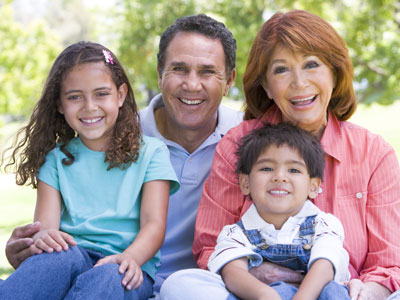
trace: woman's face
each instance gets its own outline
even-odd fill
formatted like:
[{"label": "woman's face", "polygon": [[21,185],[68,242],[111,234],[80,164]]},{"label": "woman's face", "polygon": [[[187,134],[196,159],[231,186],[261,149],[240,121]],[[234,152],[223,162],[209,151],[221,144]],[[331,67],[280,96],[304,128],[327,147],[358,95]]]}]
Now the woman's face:
[{"label": "woman's face", "polygon": [[271,61],[266,73],[266,77],[263,86],[269,98],[274,100],[282,114],[283,121],[289,122],[306,130],[317,136],[321,134],[327,123],[327,109],[335,83],[334,77],[329,67],[325,64],[316,56],[310,56],[295,52],[287,48],[278,45],[272,54]]}]

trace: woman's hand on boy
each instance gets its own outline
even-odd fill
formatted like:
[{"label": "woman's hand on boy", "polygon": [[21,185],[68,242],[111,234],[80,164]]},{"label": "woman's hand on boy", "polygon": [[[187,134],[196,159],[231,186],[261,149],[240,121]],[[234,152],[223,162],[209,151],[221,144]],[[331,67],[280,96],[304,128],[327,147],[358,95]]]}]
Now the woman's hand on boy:
[{"label": "woman's hand on boy", "polygon": [[58,230],[50,229],[46,229],[40,231],[33,236],[34,244],[36,247],[48,253],[52,253],[54,251],[59,252],[68,250],[69,246],[75,246],[76,244],[72,236],[64,232]]},{"label": "woman's hand on boy", "polygon": [[120,265],[119,270],[121,274],[125,273],[125,274],[122,280],[122,284],[127,290],[136,289],[142,284],[143,280],[143,276],[141,268],[131,256],[125,253],[115,255],[111,255],[99,260],[94,267],[110,263],[115,263]]},{"label": "woman's hand on boy", "polygon": [[300,284],[304,278],[302,272],[292,270],[292,269],[280,266],[276,264],[268,262],[263,262],[262,264],[249,270],[251,274],[261,281],[267,284],[270,284],[277,281],[282,281],[296,285]]}]

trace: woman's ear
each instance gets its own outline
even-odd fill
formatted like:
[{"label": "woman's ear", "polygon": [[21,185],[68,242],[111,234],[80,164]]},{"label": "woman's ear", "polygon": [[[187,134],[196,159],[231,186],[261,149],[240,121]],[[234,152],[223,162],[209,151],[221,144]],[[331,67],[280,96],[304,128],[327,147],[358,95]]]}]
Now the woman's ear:
[{"label": "woman's ear", "polygon": [[249,181],[249,175],[241,173],[239,175],[239,182],[240,188],[243,194],[246,196],[250,194]]},{"label": "woman's ear", "polygon": [[309,199],[313,199],[316,198],[319,192],[319,188],[321,183],[321,179],[315,177],[310,179],[310,186],[309,195]]},{"label": "woman's ear", "polygon": [[266,78],[262,78],[261,81],[261,85],[266,93],[267,93],[268,98],[272,100],[273,99],[271,94],[267,83]]}]

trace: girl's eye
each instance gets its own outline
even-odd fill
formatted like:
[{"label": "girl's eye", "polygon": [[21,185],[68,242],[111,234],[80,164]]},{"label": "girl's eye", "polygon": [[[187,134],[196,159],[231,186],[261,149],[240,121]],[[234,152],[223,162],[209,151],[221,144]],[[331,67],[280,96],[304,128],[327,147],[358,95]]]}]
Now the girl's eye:
[{"label": "girl's eye", "polygon": [[281,74],[287,71],[288,69],[287,67],[283,66],[279,66],[273,69],[273,74]]},{"label": "girl's eye", "polygon": [[77,100],[81,97],[78,95],[71,95],[66,98],[69,100]]},{"label": "girl's eye", "polygon": [[313,61],[310,61],[306,63],[305,67],[306,69],[310,69],[319,67],[319,64],[317,62]]}]

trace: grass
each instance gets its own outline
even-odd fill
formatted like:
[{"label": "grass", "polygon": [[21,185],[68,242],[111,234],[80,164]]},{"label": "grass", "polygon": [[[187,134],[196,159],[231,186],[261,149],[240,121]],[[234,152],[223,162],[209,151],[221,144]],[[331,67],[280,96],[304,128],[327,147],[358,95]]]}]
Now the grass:
[{"label": "grass", "polygon": [[[36,191],[28,187],[16,186],[14,175],[0,173],[0,236],[0,253],[3,253],[0,257],[0,278],[5,278],[12,272],[12,268],[8,263],[4,254],[5,245],[12,231],[16,226],[32,222],[36,196]],[[400,100],[392,106],[382,106],[375,104],[368,107],[359,104],[356,114],[352,117],[350,121],[381,135],[395,148],[397,155],[400,161],[400,123],[399,119],[400,111]],[[15,131],[21,124],[10,124],[0,128],[0,145],[0,149],[4,148],[4,144],[9,142]],[[239,109],[241,104],[237,102],[225,102],[226,105]]]}]

